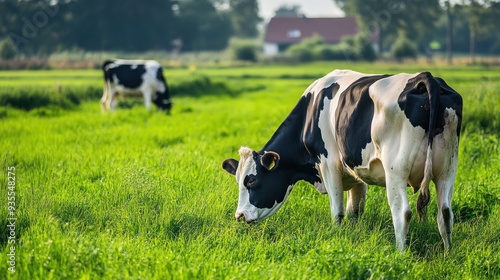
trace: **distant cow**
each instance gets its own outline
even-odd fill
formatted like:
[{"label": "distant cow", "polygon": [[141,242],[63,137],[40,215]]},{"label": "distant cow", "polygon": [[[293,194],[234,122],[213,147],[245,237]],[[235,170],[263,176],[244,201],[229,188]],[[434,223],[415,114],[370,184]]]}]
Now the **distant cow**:
[{"label": "distant cow", "polygon": [[167,110],[167,114],[172,106],[168,87],[162,72],[162,67],[157,61],[149,60],[106,60],[102,67],[104,74],[104,86],[103,95],[101,99],[101,104],[103,109],[115,109],[117,101],[117,93],[127,96],[139,93],[143,96],[146,108],[149,110],[152,102],[156,104],[158,108]]},{"label": "distant cow", "polygon": [[367,184],[385,186],[392,216],[398,250],[405,250],[407,234],[412,213],[408,201],[406,190],[408,183],[416,191],[421,190],[417,202],[418,213],[421,218],[425,217],[429,196],[429,184],[432,179],[436,186],[438,210],[437,218],[439,230],[446,250],[451,248],[451,236],[453,217],[451,202],[457,168],[457,159],[462,110],[462,97],[439,78],[428,73],[385,75],[369,75],[347,70],[335,70],[308,87],[293,110],[262,149],[258,152],[243,146],[239,151],[240,160],[228,159],[224,161],[222,167],[236,178],[239,188],[239,200],[235,217],[249,222],[262,220],[274,214],[283,204],[297,181],[304,180],[314,185],[319,192],[328,194],[332,216],[339,224],[344,216],[343,191],[348,191],[346,214],[355,216],[363,212],[365,201]]}]

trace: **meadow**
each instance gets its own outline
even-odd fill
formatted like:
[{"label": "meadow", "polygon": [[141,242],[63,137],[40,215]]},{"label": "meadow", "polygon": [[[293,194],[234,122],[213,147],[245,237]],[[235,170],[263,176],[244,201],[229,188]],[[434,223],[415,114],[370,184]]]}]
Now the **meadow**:
[{"label": "meadow", "polygon": [[[140,103],[123,106],[112,113],[101,113],[98,101],[102,93],[102,73],[97,70],[0,71],[0,158],[2,162],[0,177],[0,279],[500,279],[500,66],[489,66],[402,64],[315,63],[302,65],[272,65],[207,68],[168,68],[163,71],[173,90],[174,107],[170,116],[156,110],[146,111]],[[464,97],[464,109],[459,154],[459,165],[453,201],[455,220],[453,231],[453,250],[445,256],[436,221],[436,194],[432,187],[427,221],[411,220],[408,251],[396,252],[393,228],[384,188],[369,186],[365,213],[356,221],[347,221],[340,226],[332,224],[327,196],[319,194],[311,185],[300,181],[283,207],[277,214],[259,224],[246,224],[234,220],[238,191],[234,178],[221,169],[223,159],[236,156],[241,145],[260,150],[288,114],[308,85],[335,68],[349,68],[363,72],[384,73],[429,71],[443,78]],[[9,217],[15,217],[15,237],[10,239]],[[408,189],[410,204],[415,213],[416,195]],[[35,107],[22,105],[33,100],[45,100]],[[12,250],[15,254],[15,272],[10,271]],[[27,92],[33,99],[22,99]]]}]

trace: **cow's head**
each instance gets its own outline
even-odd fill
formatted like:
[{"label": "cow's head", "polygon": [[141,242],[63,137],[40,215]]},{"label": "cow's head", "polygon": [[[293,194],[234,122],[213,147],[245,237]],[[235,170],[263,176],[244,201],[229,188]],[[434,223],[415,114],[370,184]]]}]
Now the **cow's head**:
[{"label": "cow's head", "polygon": [[159,109],[164,110],[166,110],[168,114],[169,113],[172,107],[172,102],[168,93],[168,91],[165,93],[160,93],[162,94],[157,93],[155,100],[153,102],[157,105]]},{"label": "cow's head", "polygon": [[239,149],[240,161],[233,159],[228,159],[223,162],[222,167],[229,173],[235,176],[237,182],[239,187],[239,195],[238,206],[235,215],[236,219],[244,218],[246,222],[249,222],[262,220],[274,214],[282,205],[289,194],[294,184],[293,175],[284,165],[280,165],[280,154],[270,151],[256,152],[246,146]]}]

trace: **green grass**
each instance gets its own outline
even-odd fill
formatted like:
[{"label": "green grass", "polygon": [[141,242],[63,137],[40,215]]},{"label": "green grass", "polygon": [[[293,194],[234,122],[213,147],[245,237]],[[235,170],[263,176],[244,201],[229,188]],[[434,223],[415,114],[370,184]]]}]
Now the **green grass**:
[{"label": "green grass", "polygon": [[[16,166],[16,273],[9,273],[7,259],[10,245],[4,230],[0,237],[0,278],[15,279],[365,279],[496,279],[500,277],[500,108],[498,68],[368,64],[340,65],[318,63],[307,65],[196,69],[196,73],[225,84],[210,94],[182,95],[175,97],[171,117],[155,111],[147,112],[141,105],[101,115],[98,100],[86,101],[66,109],[55,105],[24,111],[8,107],[0,108],[0,158],[2,162],[0,177],[0,216],[7,217],[7,167]],[[335,68],[348,68],[375,73],[414,72],[428,70],[442,77],[464,97],[464,121],[459,154],[459,166],[453,203],[456,221],[453,233],[454,250],[445,257],[436,223],[436,196],[433,189],[428,222],[412,221],[409,234],[410,246],[406,253],[397,253],[389,208],[383,187],[369,187],[366,213],[356,222],[349,221],[338,227],[332,224],[327,196],[321,195],[305,182],[299,183],[283,208],[274,216],[259,224],[249,225],[234,221],[238,192],[234,178],[222,170],[220,162],[229,157],[236,157],[240,145],[261,148],[290,111],[308,84]],[[100,71],[22,71],[18,72],[0,72],[0,87],[21,88],[53,84],[56,77],[72,88],[101,84]],[[186,69],[168,69],[168,78],[173,84],[180,80],[189,82],[193,73]],[[409,193],[410,202],[414,209],[417,195]],[[0,228],[6,229],[8,222],[1,218]],[[227,94],[227,87],[237,94]]]}]

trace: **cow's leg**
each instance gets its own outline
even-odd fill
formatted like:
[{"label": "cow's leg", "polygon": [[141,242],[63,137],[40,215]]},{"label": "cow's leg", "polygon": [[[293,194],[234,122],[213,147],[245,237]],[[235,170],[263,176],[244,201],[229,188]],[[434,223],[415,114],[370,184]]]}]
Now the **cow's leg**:
[{"label": "cow's leg", "polygon": [[454,189],[454,185],[458,166],[458,151],[459,139],[457,136],[457,131],[459,119],[451,109],[445,110],[445,131],[434,138],[433,163],[433,173],[435,177],[433,180],[436,186],[437,202],[437,220],[439,231],[444,243],[445,252],[452,249],[452,239],[451,235],[452,231],[454,216],[452,210],[452,197]]},{"label": "cow's leg", "polygon": [[111,111],[114,111],[117,105],[118,99],[117,101],[118,96],[117,95],[117,91],[116,91],[112,89],[110,90],[109,91],[109,95],[107,101],[107,107],[111,109]]},{"label": "cow's leg", "polygon": [[407,181],[403,179],[396,175],[389,174],[388,176],[386,173],[386,189],[388,200],[390,206],[393,222],[395,233],[396,241],[396,245],[399,250],[404,251],[406,248],[406,239],[408,232],[410,220],[411,220],[412,212],[409,205],[406,191]]},{"label": "cow's leg", "polygon": [[105,111],[107,108],[107,104],[108,92],[107,83],[105,83],[103,87],[103,95],[100,101],[101,107],[101,111]]},{"label": "cow's leg", "polygon": [[452,210],[452,198],[457,167],[457,156],[456,152],[458,148],[458,139],[455,148],[455,152],[454,156],[448,156],[444,158],[452,158],[450,164],[441,171],[439,177],[434,179],[436,187],[437,201],[438,210],[437,211],[437,222],[440,234],[443,240],[445,251],[448,251],[452,249],[452,240],[451,236],[454,217]]},{"label": "cow's leg", "polygon": [[152,99],[152,93],[153,93],[151,89],[150,88],[146,88],[142,90],[143,95],[146,109],[149,110],[150,110]]},{"label": "cow's leg", "polygon": [[331,214],[336,224],[340,224],[344,217],[343,191],[342,176],[337,172],[331,168],[326,164],[321,164],[320,166],[321,174],[323,174],[323,183],[327,191],[330,203]]},{"label": "cow's leg", "polygon": [[349,217],[353,217],[355,218],[361,215],[364,211],[366,196],[367,185],[363,183],[359,183],[353,187],[348,191],[347,198],[347,205],[346,212]]},{"label": "cow's leg", "polygon": [[450,250],[452,246],[451,231],[452,233],[453,219],[452,205],[451,203],[454,186],[454,175],[453,178],[445,180],[437,180],[436,184],[437,202],[438,207],[437,220],[439,231],[442,238],[444,242],[444,247],[446,251]]},{"label": "cow's leg", "polygon": [[103,91],[103,95],[101,99],[101,106],[102,108],[107,110],[111,109],[111,106],[110,105],[116,93],[116,92],[110,81],[106,81],[104,85]]}]

